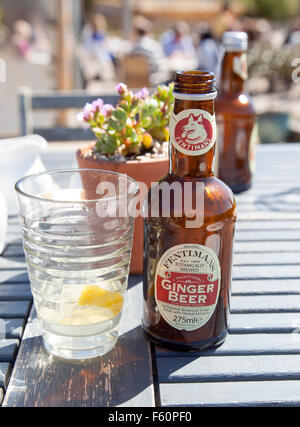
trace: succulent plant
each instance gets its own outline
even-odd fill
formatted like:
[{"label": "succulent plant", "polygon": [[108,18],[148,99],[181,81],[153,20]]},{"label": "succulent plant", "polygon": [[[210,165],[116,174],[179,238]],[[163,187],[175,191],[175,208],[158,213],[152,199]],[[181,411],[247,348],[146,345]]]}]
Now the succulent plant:
[{"label": "succulent plant", "polygon": [[169,139],[168,123],[173,109],[174,99],[172,93],[173,85],[165,86],[158,86],[154,93],[150,94],[147,88],[144,88],[134,94],[124,83],[120,83],[115,87],[120,96],[119,103],[115,107],[109,104],[105,104],[101,98],[85,105],[83,111],[78,114],[78,120],[84,122],[86,126],[91,128],[97,139],[95,150],[103,155],[110,156],[118,153],[127,158],[137,157],[146,153],[150,153],[157,144],[162,144]]}]

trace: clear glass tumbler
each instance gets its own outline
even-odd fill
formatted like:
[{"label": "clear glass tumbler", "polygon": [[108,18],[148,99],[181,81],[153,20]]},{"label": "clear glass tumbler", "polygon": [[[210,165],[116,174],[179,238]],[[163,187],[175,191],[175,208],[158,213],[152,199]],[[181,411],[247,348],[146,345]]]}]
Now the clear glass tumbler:
[{"label": "clear glass tumbler", "polygon": [[138,184],[128,176],[106,171],[87,169],[75,169],[41,173],[25,177],[15,183],[21,220],[23,244],[31,287],[38,318],[41,324],[44,344],[49,352],[60,357],[70,359],[81,359],[94,357],[105,354],[112,349],[117,341],[122,308],[128,279]]}]

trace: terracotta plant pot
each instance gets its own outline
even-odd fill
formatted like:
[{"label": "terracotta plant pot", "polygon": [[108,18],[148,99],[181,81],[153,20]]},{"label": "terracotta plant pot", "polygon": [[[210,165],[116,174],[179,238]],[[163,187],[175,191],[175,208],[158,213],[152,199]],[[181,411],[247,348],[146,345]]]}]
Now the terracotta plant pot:
[{"label": "terracotta plant pot", "polygon": [[[126,174],[134,179],[138,182],[144,182],[149,189],[152,182],[156,182],[168,173],[169,162],[167,158],[159,159],[150,159],[146,161],[140,160],[131,160],[124,163],[109,162],[91,157],[85,157],[87,153],[91,150],[94,144],[91,144],[78,150],[76,154],[77,161],[79,168],[85,168],[109,170],[115,172]],[[141,274],[143,270],[143,243],[144,239],[143,218],[139,215],[135,221],[135,227],[133,239],[133,244],[130,271],[131,274]]]}]

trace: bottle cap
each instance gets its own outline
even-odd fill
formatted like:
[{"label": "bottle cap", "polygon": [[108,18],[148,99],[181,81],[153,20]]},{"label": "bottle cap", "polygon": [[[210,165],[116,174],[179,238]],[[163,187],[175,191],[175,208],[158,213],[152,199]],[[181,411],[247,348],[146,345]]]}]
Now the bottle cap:
[{"label": "bottle cap", "polygon": [[248,36],[246,32],[238,31],[228,31],[223,34],[223,36],[222,43],[226,51],[246,51],[248,47]]}]

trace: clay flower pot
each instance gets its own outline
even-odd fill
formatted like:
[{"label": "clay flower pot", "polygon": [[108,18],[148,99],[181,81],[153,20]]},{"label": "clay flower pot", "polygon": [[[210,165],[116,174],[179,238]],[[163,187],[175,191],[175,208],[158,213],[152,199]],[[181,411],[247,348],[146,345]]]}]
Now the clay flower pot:
[{"label": "clay flower pot", "polygon": [[[77,161],[79,168],[87,168],[107,170],[123,174],[126,174],[134,179],[138,182],[142,182],[146,184],[149,190],[152,183],[157,181],[168,173],[169,161],[166,157],[162,158],[152,158],[145,160],[131,160],[121,163],[105,161],[90,156],[86,156],[93,146],[95,144],[91,144],[78,150],[76,154]],[[141,274],[143,270],[143,247],[144,235],[143,218],[139,215],[135,220],[135,224],[130,272],[132,274]]]}]

